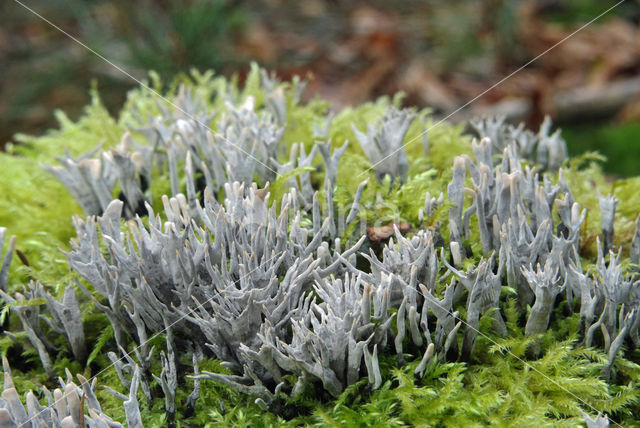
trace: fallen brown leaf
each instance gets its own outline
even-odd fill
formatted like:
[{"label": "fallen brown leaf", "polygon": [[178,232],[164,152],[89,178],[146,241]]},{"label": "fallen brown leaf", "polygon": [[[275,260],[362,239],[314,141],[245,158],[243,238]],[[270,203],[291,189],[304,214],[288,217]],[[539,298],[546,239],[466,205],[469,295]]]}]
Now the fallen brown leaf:
[{"label": "fallen brown leaf", "polygon": [[396,223],[391,222],[391,223],[382,226],[370,227],[367,228],[367,236],[370,241],[375,242],[380,242],[389,238],[394,234],[394,224],[401,233],[405,233],[411,230],[411,226],[408,222],[404,222]]}]

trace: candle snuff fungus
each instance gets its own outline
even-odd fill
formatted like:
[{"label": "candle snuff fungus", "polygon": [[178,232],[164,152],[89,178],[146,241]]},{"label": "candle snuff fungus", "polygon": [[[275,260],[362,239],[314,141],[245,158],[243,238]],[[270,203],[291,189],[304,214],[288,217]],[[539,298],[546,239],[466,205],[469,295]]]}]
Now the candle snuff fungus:
[{"label": "candle snuff fungus", "polygon": [[[336,403],[331,417],[342,418],[345,400],[358,390],[374,407],[385,400],[395,403],[391,414],[408,424],[447,425],[454,417],[471,425],[491,424],[497,415],[548,424],[556,422],[609,426],[603,411],[617,420],[637,410],[631,377],[638,369],[640,282],[638,267],[640,201],[626,194],[635,182],[621,183],[609,195],[603,178],[593,190],[583,178],[598,167],[570,159],[562,137],[547,118],[536,133],[495,118],[472,120],[473,137],[462,134],[462,128],[444,124],[422,136],[431,121],[428,111],[400,108],[399,100],[383,99],[362,107],[329,114],[324,101],[301,102],[304,81],[278,82],[274,76],[254,67],[244,89],[208,73],[180,79],[163,101],[144,88],[132,92],[118,121],[97,120],[101,107],[94,105],[77,125],[66,121],[61,130],[42,139],[21,137],[36,147],[55,138],[59,151],[44,161],[44,181],[75,216],[56,219],[52,249],[33,246],[37,236],[15,229],[31,219],[16,219],[0,228],[0,244],[13,233],[0,260],[0,283],[7,340],[2,352],[13,357],[12,346],[30,350],[30,368],[37,362],[45,374],[38,379],[48,385],[57,377],[60,387],[51,392],[43,385],[46,407],[29,391],[23,404],[13,379],[24,384],[25,364],[4,359],[5,384],[0,405],[0,426],[65,426],[152,426],[160,421],[225,421],[238,413],[201,409],[236,400],[251,408],[271,410],[256,416],[294,424],[308,417],[323,419],[325,402]],[[521,375],[521,395],[537,405],[506,403],[504,394],[513,373]],[[27,270],[12,262],[12,253],[23,244],[35,263]],[[108,416],[100,400],[125,406]],[[104,375],[110,386],[98,389]],[[582,376],[584,385],[568,382]],[[300,410],[311,401],[316,409]]]}]

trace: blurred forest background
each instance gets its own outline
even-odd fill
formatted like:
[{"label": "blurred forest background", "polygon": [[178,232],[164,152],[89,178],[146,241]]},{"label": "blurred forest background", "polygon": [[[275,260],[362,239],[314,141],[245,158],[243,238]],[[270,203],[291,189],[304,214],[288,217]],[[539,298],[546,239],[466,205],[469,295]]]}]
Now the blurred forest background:
[{"label": "blurred forest background", "polygon": [[[136,77],[145,80],[152,69],[166,79],[193,68],[243,77],[251,60],[276,72],[282,80],[297,74],[311,79],[305,97],[319,96],[329,100],[335,109],[403,90],[406,105],[430,106],[437,117],[445,117],[618,2],[606,0],[411,0],[395,1],[319,0],[136,0],[19,0]],[[563,130],[572,154],[596,149],[608,157],[606,168],[611,175],[640,175],[640,0],[628,0],[451,117],[456,122],[477,115],[504,114],[513,122],[523,121],[535,128],[548,113]],[[106,106],[115,114],[135,82],[12,0],[0,3],[0,62],[3,74],[0,84],[0,144],[6,143],[16,132],[38,134],[55,125],[53,111],[60,108],[75,120],[89,101],[89,89],[94,81]]]}]

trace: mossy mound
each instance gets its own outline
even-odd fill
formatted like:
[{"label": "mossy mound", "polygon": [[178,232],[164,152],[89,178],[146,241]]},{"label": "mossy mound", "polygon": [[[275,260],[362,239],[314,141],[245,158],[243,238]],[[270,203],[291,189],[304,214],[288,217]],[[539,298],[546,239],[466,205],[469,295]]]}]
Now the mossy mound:
[{"label": "mossy mound", "polygon": [[[197,426],[345,425],[350,426],[583,426],[583,413],[603,412],[622,427],[640,423],[638,406],[640,297],[638,216],[640,205],[637,177],[611,183],[603,176],[596,153],[568,159],[560,134],[550,132],[550,122],[534,133],[491,119],[474,122],[477,134],[465,134],[465,126],[436,122],[427,110],[401,109],[401,95],[330,113],[324,100],[301,101],[304,81],[281,83],[255,66],[243,84],[207,73],[179,77],[166,87],[152,73],[150,85],[131,91],[118,119],[109,116],[94,90],[92,103],[76,123],[59,113],[60,128],[40,137],[19,135],[0,157],[0,225],[18,239],[4,292],[2,352],[8,358],[17,392],[55,384],[52,378],[70,371],[132,395],[112,394],[83,384],[88,426],[100,426],[97,409],[114,420],[131,424]],[[50,416],[80,420],[77,404]],[[26,414],[44,413],[29,397]],[[83,395],[68,376],[65,385]]]}]

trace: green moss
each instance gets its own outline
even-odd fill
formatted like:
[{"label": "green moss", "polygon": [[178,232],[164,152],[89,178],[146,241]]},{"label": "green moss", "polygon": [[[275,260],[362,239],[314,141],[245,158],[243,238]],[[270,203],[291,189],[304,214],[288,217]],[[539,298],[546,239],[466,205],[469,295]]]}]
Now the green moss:
[{"label": "green moss", "polygon": [[446,123],[435,122],[429,117],[425,124],[429,141],[429,152],[428,157],[433,167],[447,174],[449,180],[454,157],[465,154],[472,155],[471,144],[472,137],[462,134],[465,124],[453,125]]}]

